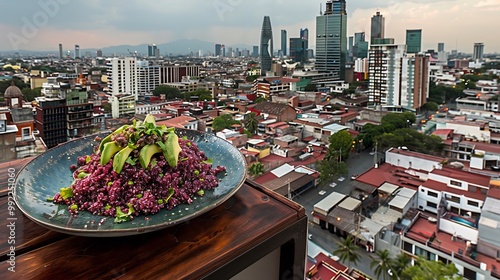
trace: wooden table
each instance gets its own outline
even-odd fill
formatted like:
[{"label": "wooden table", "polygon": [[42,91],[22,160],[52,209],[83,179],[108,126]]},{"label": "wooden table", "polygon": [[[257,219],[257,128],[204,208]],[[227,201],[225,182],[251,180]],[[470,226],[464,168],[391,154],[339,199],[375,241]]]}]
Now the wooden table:
[{"label": "wooden table", "polygon": [[[92,238],[68,235],[52,231],[38,225],[27,218],[16,208],[14,216],[10,216],[7,209],[9,198],[8,192],[0,190],[0,238],[0,279],[160,279],[239,279],[302,279],[305,273],[307,222],[307,217],[303,207],[253,182],[247,181],[236,194],[223,204],[200,216],[182,224],[155,232],[125,237]],[[8,244],[8,237],[14,233],[15,244]],[[15,253],[15,263],[9,263],[10,254]],[[16,228],[11,231],[8,226],[12,221]],[[8,271],[11,265],[15,265],[15,272]],[[10,246],[16,246],[12,253]],[[244,277],[252,274],[251,278]]]}]

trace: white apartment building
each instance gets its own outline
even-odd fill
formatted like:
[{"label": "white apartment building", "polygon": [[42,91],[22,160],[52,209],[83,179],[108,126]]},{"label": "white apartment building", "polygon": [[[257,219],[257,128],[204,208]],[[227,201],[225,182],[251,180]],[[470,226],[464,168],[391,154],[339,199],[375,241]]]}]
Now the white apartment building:
[{"label": "white apartment building", "polygon": [[134,96],[135,100],[139,99],[138,98],[137,59],[134,57],[126,57],[124,58],[112,58],[108,59],[107,65],[108,87],[112,95],[130,94]]},{"label": "white apartment building", "polygon": [[143,60],[145,61],[137,61],[136,65],[137,67],[137,91],[139,96],[152,95],[153,90],[160,85],[160,65],[149,65],[149,61]]},{"label": "white apartment building", "polygon": [[[386,44],[381,44],[379,45],[372,45],[369,51],[369,87],[368,91],[369,99],[369,105],[376,106],[393,105],[399,102],[399,98],[401,95],[401,90],[399,86],[401,83],[401,73],[403,65],[402,60],[405,55],[406,45]],[[394,100],[395,96],[398,100]]]},{"label": "white apartment building", "polygon": [[412,56],[406,56],[406,45],[386,44],[374,45],[370,48],[368,61],[369,79],[369,87],[368,91],[369,101],[369,106],[378,107],[400,107],[414,111],[425,103],[429,93],[430,62],[428,56],[419,54]]}]

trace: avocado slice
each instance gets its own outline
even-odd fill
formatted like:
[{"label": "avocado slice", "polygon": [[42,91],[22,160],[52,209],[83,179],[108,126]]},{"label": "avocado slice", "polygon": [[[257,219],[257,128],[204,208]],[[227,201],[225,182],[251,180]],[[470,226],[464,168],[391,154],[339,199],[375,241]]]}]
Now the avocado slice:
[{"label": "avocado slice", "polygon": [[171,167],[176,167],[178,162],[179,154],[181,150],[181,148],[178,141],[178,137],[174,132],[170,132],[165,142],[165,144],[166,150],[162,151],[167,161]]},{"label": "avocado slice", "polygon": [[123,168],[124,165],[126,161],[130,154],[134,149],[128,146],[122,149],[114,155],[113,162],[113,170],[117,173],[119,174]]},{"label": "avocado slice", "polygon": [[141,165],[143,169],[147,168],[150,162],[153,155],[157,153],[161,153],[162,149],[156,144],[153,144],[149,145],[145,145],[141,150],[139,156],[139,160]]},{"label": "avocado slice", "polygon": [[145,117],[144,122],[145,123],[151,123],[156,125],[155,119],[154,115],[149,114]]},{"label": "avocado slice", "polygon": [[109,142],[104,144],[104,147],[101,154],[100,160],[100,164],[103,165],[107,164],[114,155],[122,149],[117,143],[113,141],[114,142]]},{"label": "avocado slice", "polygon": [[111,133],[101,140],[99,147],[99,149],[102,153],[105,144],[111,141],[111,136],[115,134],[119,133],[123,131],[129,127],[129,125],[124,125],[122,126]]}]

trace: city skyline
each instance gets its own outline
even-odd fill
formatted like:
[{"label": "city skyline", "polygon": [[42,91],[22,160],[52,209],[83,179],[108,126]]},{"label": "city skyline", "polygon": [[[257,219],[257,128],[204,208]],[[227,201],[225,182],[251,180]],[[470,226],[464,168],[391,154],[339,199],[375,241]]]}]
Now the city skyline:
[{"label": "city skyline", "polygon": [[[57,52],[59,43],[68,46],[80,45],[82,49],[106,47],[125,44],[159,44],[184,39],[196,39],[224,44],[228,46],[242,44],[258,46],[263,16],[270,16],[274,30],[286,29],[289,37],[298,37],[301,28],[308,28],[311,34],[308,47],[315,49],[315,21],[320,12],[320,4],[324,12],[326,0],[308,2],[298,0],[266,2],[259,0],[250,2],[237,0],[185,1],[181,2],[177,0],[149,2],[128,1],[126,5],[115,0],[105,2],[98,0],[74,3],[67,0],[40,0],[32,1],[32,5],[19,5],[18,2],[4,1],[0,4],[0,9],[8,12],[0,18],[0,31],[5,37],[0,42],[0,51],[24,50]],[[474,44],[479,42],[484,43],[484,53],[500,52],[500,41],[491,35],[490,28],[499,22],[496,17],[500,9],[500,2],[493,0],[468,1],[464,0],[441,0],[376,1],[347,0],[347,32],[350,37],[356,32],[365,32],[369,37],[370,33],[371,17],[378,11],[385,17],[385,37],[394,38],[397,44],[405,44],[406,29],[422,29],[422,50],[437,49],[438,42],[444,42],[446,52],[456,49],[461,52],[472,53]],[[274,32],[273,37],[276,42],[280,42],[280,32]]]}]

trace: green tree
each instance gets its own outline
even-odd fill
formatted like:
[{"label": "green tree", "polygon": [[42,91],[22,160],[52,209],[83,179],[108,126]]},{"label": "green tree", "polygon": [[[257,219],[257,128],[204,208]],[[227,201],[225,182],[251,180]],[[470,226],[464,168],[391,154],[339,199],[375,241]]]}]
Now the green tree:
[{"label": "green tree", "polygon": [[102,109],[103,109],[105,113],[111,113],[112,109],[111,103],[105,103],[102,105]]},{"label": "green tree", "polygon": [[10,85],[11,87],[11,83],[14,82],[14,85],[21,89],[29,87],[28,84],[24,83],[21,79],[17,78],[12,78],[14,79],[0,81],[0,93],[5,93],[5,91]]},{"label": "green tree", "polygon": [[205,89],[199,89],[192,92],[189,92],[182,94],[185,101],[190,101],[192,96],[197,96],[199,101],[205,101],[205,100],[209,101],[213,99],[212,94],[211,92]]},{"label": "green tree", "polygon": [[212,128],[216,131],[220,131],[224,129],[229,129],[234,124],[241,124],[241,122],[236,120],[234,120],[233,116],[229,114],[224,114],[214,118],[212,125]]},{"label": "green tree", "polygon": [[340,161],[344,161],[349,157],[349,152],[352,148],[353,140],[350,134],[347,130],[342,130],[330,136],[329,141],[329,147],[325,158],[329,159],[336,158],[340,156]]},{"label": "green tree", "polygon": [[438,111],[439,107],[439,105],[435,102],[430,101],[430,102],[425,103],[423,106],[423,107],[426,111],[427,112],[429,111],[434,112]]},{"label": "green tree", "polygon": [[337,242],[338,248],[339,249],[334,250],[333,254],[339,256],[341,262],[343,262],[343,264],[346,260],[349,267],[350,267],[352,262],[352,264],[356,265],[360,258],[360,256],[358,252],[358,248],[355,244],[350,234],[348,237],[341,242]]},{"label": "green tree", "polygon": [[23,98],[25,101],[29,101],[30,102],[36,99],[34,98],[42,95],[41,92],[41,88],[29,89],[31,88],[23,88],[22,90]]},{"label": "green tree", "polygon": [[415,265],[409,267],[404,270],[402,274],[401,279],[423,280],[430,280],[428,279],[439,280],[460,280],[464,278],[458,274],[458,270],[452,262],[446,265],[440,261],[432,261],[419,257],[419,258]]},{"label": "green tree", "polygon": [[261,76],[258,75],[250,75],[246,77],[245,80],[247,82],[254,82],[254,81]]},{"label": "green tree", "polygon": [[390,252],[386,249],[384,249],[384,250],[376,252],[375,257],[372,257],[372,260],[370,264],[370,268],[376,267],[375,268],[374,272],[379,280],[381,276],[384,280],[388,279],[390,276],[389,272],[390,270],[392,275],[393,268],[392,264],[393,260],[390,257]]},{"label": "green tree", "polygon": [[412,124],[415,123],[416,118],[414,114],[410,112],[404,112],[402,113],[390,113],[382,117],[381,124],[384,125],[393,125],[395,129],[407,127]]},{"label": "green tree", "polygon": [[317,162],[318,169],[320,174],[320,184],[325,184],[329,183],[332,179],[333,178],[339,175],[346,174],[347,174],[348,170],[347,165],[345,162],[340,162],[336,159],[326,160],[325,158],[324,160]]},{"label": "green tree", "polygon": [[251,164],[248,168],[248,174],[254,177],[260,176],[260,175],[264,174],[264,166],[262,163],[258,162]]},{"label": "green tree", "polygon": [[164,85],[158,85],[153,91],[153,95],[158,96],[164,94],[166,99],[168,100],[177,98],[181,98],[183,97],[179,90],[176,88],[170,86]]},{"label": "green tree", "polygon": [[393,272],[395,277],[392,278],[400,279],[400,277],[403,273],[403,271],[411,265],[411,258],[407,255],[404,253],[399,253],[401,254],[397,255],[395,259],[393,259]]},{"label": "green tree", "polygon": [[255,135],[257,132],[259,122],[258,122],[256,113],[255,112],[251,112],[251,113],[245,115],[245,128],[253,135]]}]

